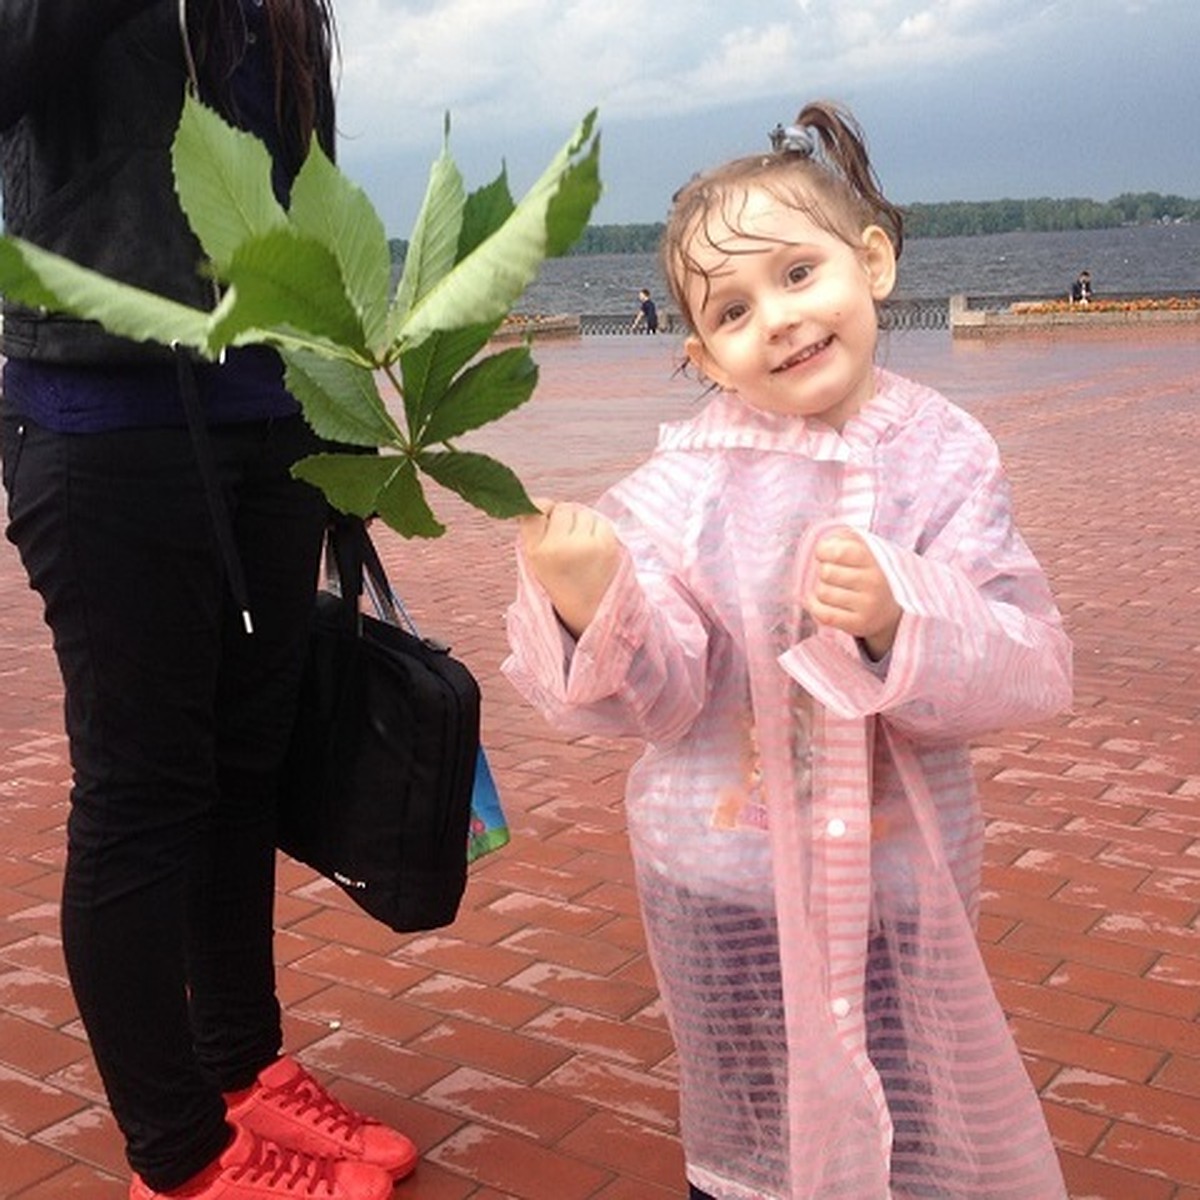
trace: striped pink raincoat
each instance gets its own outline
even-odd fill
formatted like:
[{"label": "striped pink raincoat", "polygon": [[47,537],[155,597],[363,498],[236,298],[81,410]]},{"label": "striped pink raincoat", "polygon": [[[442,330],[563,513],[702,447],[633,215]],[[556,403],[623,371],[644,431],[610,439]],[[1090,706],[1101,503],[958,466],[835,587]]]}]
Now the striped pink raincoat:
[{"label": "striped pink raincoat", "polygon": [[[1070,648],[1042,571],[1013,525],[1008,489],[994,442],[976,421],[931,390],[881,371],[875,398],[838,433],[816,422],[756,412],[732,397],[717,397],[693,420],[663,427],[655,455],[600,502],[629,551],[594,620],[576,645],[523,563],[509,621],[508,677],[555,725],[566,731],[638,736],[648,745],[627,781],[627,818],[647,934],[680,1060],[681,1126],[690,1180],[720,1200],[1062,1200],[1064,1186],[1039,1105],[988,981],[975,938],[983,828],[966,743],[975,733],[1049,717],[1070,702]],[[814,626],[800,606],[816,538],[839,525],[865,534],[904,613],[888,660],[874,665],[846,634]]]}]

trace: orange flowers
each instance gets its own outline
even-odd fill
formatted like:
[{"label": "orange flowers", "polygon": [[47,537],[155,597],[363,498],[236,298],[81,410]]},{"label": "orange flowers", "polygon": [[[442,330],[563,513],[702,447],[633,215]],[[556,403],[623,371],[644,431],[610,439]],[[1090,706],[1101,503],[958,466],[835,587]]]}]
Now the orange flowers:
[{"label": "orange flowers", "polygon": [[1127,300],[1111,300],[1101,299],[1083,303],[1066,300],[1015,303],[1011,307],[1011,312],[1027,314],[1087,313],[1161,311],[1187,311],[1200,309],[1200,298],[1190,297],[1146,297]]}]

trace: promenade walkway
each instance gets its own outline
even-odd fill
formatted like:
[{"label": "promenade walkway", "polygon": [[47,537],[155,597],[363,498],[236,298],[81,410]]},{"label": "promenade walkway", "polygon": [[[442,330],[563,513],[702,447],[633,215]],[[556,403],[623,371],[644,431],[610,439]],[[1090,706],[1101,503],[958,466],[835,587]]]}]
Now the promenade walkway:
[{"label": "promenade walkway", "polygon": [[[1148,331],[1134,337],[1079,335],[953,344],[947,334],[893,334],[883,347],[887,364],[937,386],[983,419],[1002,443],[1025,532],[1050,573],[1076,645],[1077,691],[1073,710],[1046,725],[987,737],[975,752],[989,824],[981,941],[991,974],[1046,1109],[1075,1200],[1200,1200],[1200,343],[1194,332]],[[387,534],[382,547],[416,619],[472,665],[484,685],[486,742],[514,830],[513,844],[476,865],[460,920],[446,930],[402,937],[369,920],[304,867],[280,862],[277,951],[289,1046],[340,1096],[411,1131],[425,1155],[416,1176],[396,1189],[397,1200],[665,1200],[682,1196],[672,1049],[643,947],[624,835],[620,788],[635,747],[591,738],[567,741],[546,728],[502,679],[503,611],[512,592],[511,530],[438,498],[452,531],[440,542],[407,544]],[[38,610],[10,546],[0,548],[0,1198],[118,1200],[126,1195],[121,1150],[65,981],[56,924],[68,771],[60,718],[60,689]],[[671,376],[673,338],[599,339],[537,347],[544,385],[526,409],[474,441],[517,468],[535,492],[588,500],[649,450],[657,422],[693,411],[696,385]]]}]

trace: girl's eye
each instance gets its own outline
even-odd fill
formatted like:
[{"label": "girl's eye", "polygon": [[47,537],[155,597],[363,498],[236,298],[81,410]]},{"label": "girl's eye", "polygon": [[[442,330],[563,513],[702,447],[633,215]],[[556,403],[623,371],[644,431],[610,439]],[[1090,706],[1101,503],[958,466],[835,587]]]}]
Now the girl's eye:
[{"label": "girl's eye", "polygon": [[718,318],[718,324],[723,325],[737,320],[748,310],[744,304],[740,303],[730,304],[720,311]]},{"label": "girl's eye", "polygon": [[806,264],[795,264],[788,269],[787,276],[789,284],[798,284],[804,282],[807,277],[811,274],[811,267]]}]

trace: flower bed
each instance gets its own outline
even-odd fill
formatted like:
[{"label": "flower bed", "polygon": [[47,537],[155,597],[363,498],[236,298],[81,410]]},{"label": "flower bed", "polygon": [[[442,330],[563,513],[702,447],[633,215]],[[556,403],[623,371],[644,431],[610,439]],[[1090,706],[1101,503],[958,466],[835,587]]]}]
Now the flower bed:
[{"label": "flower bed", "polygon": [[1113,300],[1101,299],[1083,303],[1065,300],[1057,301],[1021,302],[1013,304],[1010,309],[1013,313],[1041,315],[1057,314],[1126,313],[1168,311],[1188,311],[1200,309],[1200,298],[1182,297],[1148,297],[1126,300]]},{"label": "flower bed", "polygon": [[1121,300],[1094,300],[1086,304],[1063,300],[1014,302],[1005,310],[972,309],[963,294],[950,297],[949,322],[952,337],[978,337],[996,334],[1107,327],[1115,328],[1154,325],[1200,325],[1200,297],[1150,297]]},{"label": "flower bed", "polygon": [[564,315],[518,314],[513,313],[507,316],[493,337],[492,341],[520,341],[528,339],[572,337],[580,335],[580,320],[578,316]]}]

